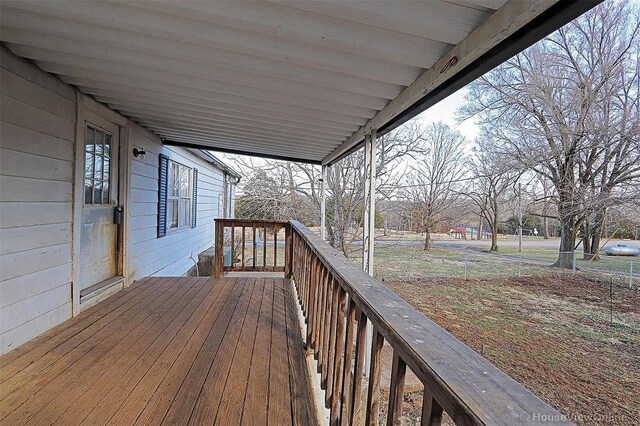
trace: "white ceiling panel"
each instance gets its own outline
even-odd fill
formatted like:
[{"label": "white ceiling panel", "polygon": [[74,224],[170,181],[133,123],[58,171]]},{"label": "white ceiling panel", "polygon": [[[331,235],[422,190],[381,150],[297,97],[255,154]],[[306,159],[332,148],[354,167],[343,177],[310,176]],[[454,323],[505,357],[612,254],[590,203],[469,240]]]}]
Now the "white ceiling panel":
[{"label": "white ceiling panel", "polygon": [[53,2],[31,1],[1,1],[0,6],[0,40],[9,49],[158,134],[169,143],[320,163],[332,162],[356,148],[368,129],[389,127],[407,119],[427,103],[473,77],[471,70],[498,64],[495,53],[516,52],[598,2],[568,2],[553,0],[460,0],[400,1],[213,1],[209,2],[75,1],[60,0]]}]

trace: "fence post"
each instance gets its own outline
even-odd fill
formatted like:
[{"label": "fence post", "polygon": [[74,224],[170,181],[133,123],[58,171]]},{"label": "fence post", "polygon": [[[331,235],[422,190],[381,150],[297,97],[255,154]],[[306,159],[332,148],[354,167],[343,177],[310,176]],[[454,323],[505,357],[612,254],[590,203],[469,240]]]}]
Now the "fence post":
[{"label": "fence post", "polygon": [[629,275],[629,288],[632,288],[633,286],[633,258],[630,262]]},{"label": "fence post", "polygon": [[467,255],[465,255],[464,260],[464,279],[466,282],[467,278]]},{"label": "fence post", "polygon": [[572,262],[572,273],[575,274],[576,272],[576,266],[577,254],[575,250],[573,251]]},{"label": "fence post", "polygon": [[412,278],[412,268],[411,270],[412,264],[412,260],[413,256],[411,255],[410,254],[408,261],[408,280],[411,280]]}]

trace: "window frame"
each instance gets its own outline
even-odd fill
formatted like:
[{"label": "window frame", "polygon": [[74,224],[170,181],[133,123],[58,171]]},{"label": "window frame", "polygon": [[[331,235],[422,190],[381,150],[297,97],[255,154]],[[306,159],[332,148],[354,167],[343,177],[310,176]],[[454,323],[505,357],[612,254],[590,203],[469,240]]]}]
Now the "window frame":
[{"label": "window frame", "polygon": [[[194,183],[195,169],[173,160],[169,158],[167,164],[166,217],[165,229],[167,234],[181,231],[192,228],[193,218],[197,212],[193,211],[193,201],[195,184]],[[174,188],[174,184],[171,177],[175,177],[172,171],[174,164],[177,168],[178,172],[176,175],[179,179],[181,174],[180,169],[186,169],[188,174],[188,187],[186,192],[187,196],[180,195],[179,181],[177,182],[178,186],[178,194],[172,194]],[[189,210],[189,215],[182,222],[180,215],[180,202],[185,202]],[[177,200],[177,226],[172,227],[173,210],[172,205],[174,200]]]}]

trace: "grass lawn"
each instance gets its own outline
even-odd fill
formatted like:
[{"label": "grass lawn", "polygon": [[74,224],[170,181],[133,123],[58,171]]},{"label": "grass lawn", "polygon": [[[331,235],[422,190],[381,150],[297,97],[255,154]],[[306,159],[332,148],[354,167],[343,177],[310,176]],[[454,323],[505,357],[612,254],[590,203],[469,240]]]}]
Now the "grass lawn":
[{"label": "grass lawn", "polygon": [[[386,280],[385,284],[418,309],[533,392],[579,424],[638,424],[640,419],[638,391],[640,387],[640,293],[625,286],[614,287],[613,323],[610,322],[609,287],[579,276],[540,275],[532,277],[464,281],[459,279],[414,281]],[[406,419],[410,425],[416,417],[415,409],[420,407],[420,391],[405,395]]]},{"label": "grass lawn", "polygon": [[447,279],[455,278],[460,279],[486,279],[512,277],[520,275],[526,276],[549,275],[549,269],[545,266],[522,263],[519,267],[517,261],[509,258],[502,258],[482,253],[470,253],[434,248],[425,252],[421,247],[409,246],[384,246],[375,248],[374,271],[374,276],[381,280]]}]

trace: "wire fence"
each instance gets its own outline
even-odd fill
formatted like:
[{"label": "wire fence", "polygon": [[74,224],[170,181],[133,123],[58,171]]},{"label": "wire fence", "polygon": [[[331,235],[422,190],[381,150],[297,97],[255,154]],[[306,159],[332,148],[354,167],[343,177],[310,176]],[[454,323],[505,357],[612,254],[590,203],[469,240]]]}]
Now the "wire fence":
[{"label": "wire fence", "polygon": [[[574,274],[601,281],[610,281],[640,290],[640,261],[639,257],[611,256],[601,253],[596,259],[586,259],[581,251],[566,253],[571,260],[571,269],[561,269],[552,267],[559,255],[558,251],[550,250],[526,250],[520,253],[516,250],[495,253],[481,252],[460,252],[433,249],[427,252],[417,247],[405,246],[376,246],[374,254],[374,276],[381,280],[433,280],[446,279],[483,280],[505,278],[540,276],[552,274]],[[361,258],[356,254],[352,259],[360,265]]]}]

